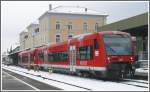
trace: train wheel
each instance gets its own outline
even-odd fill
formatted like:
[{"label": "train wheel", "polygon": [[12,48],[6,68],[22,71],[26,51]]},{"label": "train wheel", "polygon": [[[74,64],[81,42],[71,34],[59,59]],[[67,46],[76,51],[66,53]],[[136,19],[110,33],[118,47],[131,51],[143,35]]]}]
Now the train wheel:
[{"label": "train wheel", "polygon": [[134,75],[134,70],[130,68],[128,68],[126,74],[126,78],[131,78],[132,79]]},{"label": "train wheel", "polygon": [[39,71],[39,66],[38,65],[34,65],[34,71]]}]

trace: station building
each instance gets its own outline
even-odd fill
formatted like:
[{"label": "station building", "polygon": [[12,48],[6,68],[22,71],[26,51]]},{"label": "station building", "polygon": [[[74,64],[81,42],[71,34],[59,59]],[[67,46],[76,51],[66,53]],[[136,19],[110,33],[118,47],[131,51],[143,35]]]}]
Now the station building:
[{"label": "station building", "polygon": [[20,45],[21,49],[20,50],[30,49],[44,45],[54,43],[61,42],[71,38],[76,35],[80,34],[87,33],[97,32],[99,27],[100,27],[106,24],[106,19],[108,15],[107,14],[103,14],[93,10],[88,9],[88,8],[76,6],[59,6],[52,9],[52,7],[53,6],[49,5],[49,10],[47,11],[39,17],[39,23],[36,24],[32,23],[27,27],[27,32],[24,32],[20,33]]},{"label": "station building", "polygon": [[24,31],[21,32],[19,38],[20,36],[19,40],[20,42],[20,50],[23,50],[35,47],[37,44],[38,46],[38,40],[37,36],[39,32],[39,24],[37,23],[31,23],[28,27],[27,25],[27,29],[28,30]]}]

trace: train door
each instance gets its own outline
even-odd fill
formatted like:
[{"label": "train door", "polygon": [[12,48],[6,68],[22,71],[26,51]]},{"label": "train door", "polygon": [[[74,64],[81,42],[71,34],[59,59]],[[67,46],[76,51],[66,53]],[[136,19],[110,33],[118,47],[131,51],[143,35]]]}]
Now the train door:
[{"label": "train door", "polygon": [[28,64],[29,66],[31,62],[30,57],[30,53],[28,53]]},{"label": "train door", "polygon": [[42,51],[44,52],[44,62],[42,63],[47,64],[48,60],[48,56],[47,53],[48,55],[47,50]]},{"label": "train door", "polygon": [[21,66],[23,64],[22,59],[22,53],[20,56],[20,62],[19,60],[20,64]]},{"label": "train door", "polygon": [[43,67],[44,69],[48,69],[48,54],[47,50],[44,50],[44,60]]},{"label": "train door", "polygon": [[76,46],[75,45],[71,45],[69,49],[70,49],[70,54],[69,52],[70,56],[69,54],[70,58],[70,70],[71,72],[75,72],[76,70],[75,71],[76,61]]}]

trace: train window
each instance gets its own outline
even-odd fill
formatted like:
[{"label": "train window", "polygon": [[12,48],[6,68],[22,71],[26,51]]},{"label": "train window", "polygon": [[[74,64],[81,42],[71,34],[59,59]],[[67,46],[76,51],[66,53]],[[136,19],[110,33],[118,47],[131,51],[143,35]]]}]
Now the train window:
[{"label": "train window", "polygon": [[18,61],[21,61],[21,56],[19,56],[18,59]]},{"label": "train window", "polygon": [[97,39],[94,39],[94,49],[98,49],[99,47]]},{"label": "train window", "polygon": [[79,47],[78,56],[79,59],[82,60],[91,60],[93,57],[93,50],[92,52],[93,48],[92,46],[82,46],[84,47]]},{"label": "train window", "polygon": [[59,58],[59,54],[60,53],[56,52],[54,54],[53,52],[54,62],[55,62],[59,61],[60,57]]},{"label": "train window", "polygon": [[67,61],[68,57],[67,51],[63,51],[65,52],[61,52],[61,57],[62,61]]},{"label": "train window", "polygon": [[42,52],[38,54],[39,58],[43,60],[44,60],[44,53]]},{"label": "train window", "polygon": [[48,54],[48,61],[53,62],[66,61],[67,61],[68,57],[67,51],[63,51],[65,52],[53,52],[52,54],[52,52]]},{"label": "train window", "polygon": [[23,56],[22,58],[22,62],[28,62],[28,56]]},{"label": "train window", "polygon": [[50,52],[48,55],[48,61],[54,61],[53,54]]}]

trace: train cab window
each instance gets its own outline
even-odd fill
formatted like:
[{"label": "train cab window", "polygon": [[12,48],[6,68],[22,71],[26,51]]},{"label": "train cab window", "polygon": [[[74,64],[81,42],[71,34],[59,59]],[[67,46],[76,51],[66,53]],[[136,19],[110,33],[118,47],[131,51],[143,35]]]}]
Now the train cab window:
[{"label": "train cab window", "polygon": [[93,57],[93,50],[92,52],[93,48],[92,46],[82,46],[84,47],[79,47],[78,52],[78,58],[81,60],[91,60]]},{"label": "train cab window", "polygon": [[94,49],[98,49],[99,47],[97,39],[94,39]]}]

